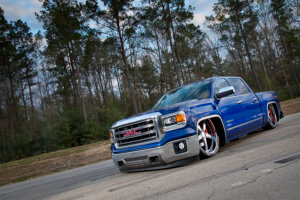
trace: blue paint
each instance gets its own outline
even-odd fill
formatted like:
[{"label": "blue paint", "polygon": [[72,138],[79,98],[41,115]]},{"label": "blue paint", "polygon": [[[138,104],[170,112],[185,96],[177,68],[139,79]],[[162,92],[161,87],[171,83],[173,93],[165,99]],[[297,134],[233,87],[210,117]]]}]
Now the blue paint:
[{"label": "blue paint", "polygon": [[[206,99],[185,101],[177,104],[139,114],[130,118],[154,112],[159,112],[164,115],[180,111],[184,111],[187,118],[187,125],[183,128],[166,132],[164,137],[158,142],[131,147],[118,149],[112,144],[111,148],[113,153],[119,153],[159,147],[171,141],[183,138],[197,134],[196,131],[196,124],[198,120],[206,116],[213,115],[218,115],[222,118],[226,131],[227,142],[234,139],[256,130],[266,125],[267,123],[267,105],[270,101],[276,104],[276,108],[279,114],[278,119],[283,117],[282,111],[276,95],[274,91],[254,93],[244,80],[239,77],[213,77],[215,78],[205,79],[211,81],[210,87],[210,96]],[[214,82],[219,79],[226,79],[230,85],[232,85],[229,80],[231,78],[238,78],[242,80],[250,92],[242,95],[237,95],[237,90],[233,96],[226,97],[219,99],[215,98]],[[242,103],[236,103],[240,101]]]}]

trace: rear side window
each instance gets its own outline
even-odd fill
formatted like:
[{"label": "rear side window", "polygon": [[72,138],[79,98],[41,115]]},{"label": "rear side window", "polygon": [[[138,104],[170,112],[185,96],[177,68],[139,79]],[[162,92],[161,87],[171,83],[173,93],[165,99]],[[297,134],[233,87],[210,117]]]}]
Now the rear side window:
[{"label": "rear side window", "polygon": [[215,92],[215,94],[219,92],[220,89],[230,86],[228,82],[224,79],[217,79],[214,84]]},{"label": "rear side window", "polygon": [[249,89],[247,87],[241,79],[237,78],[230,78],[229,80],[232,85],[235,89],[238,95],[242,95],[245,94],[250,93]]}]

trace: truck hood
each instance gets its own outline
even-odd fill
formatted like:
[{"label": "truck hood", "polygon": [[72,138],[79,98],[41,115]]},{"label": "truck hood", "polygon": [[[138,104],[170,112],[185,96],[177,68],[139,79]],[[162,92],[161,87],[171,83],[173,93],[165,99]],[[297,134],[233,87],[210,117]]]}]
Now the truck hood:
[{"label": "truck hood", "polygon": [[183,102],[169,106],[166,107],[153,110],[151,110],[126,118],[116,122],[112,125],[112,128],[135,122],[135,121],[139,121],[160,115],[166,115],[171,113],[180,111],[184,111],[193,107],[198,107],[202,105],[207,105],[207,103],[211,103],[213,100],[209,98],[210,99],[206,99],[198,100],[197,99]]}]

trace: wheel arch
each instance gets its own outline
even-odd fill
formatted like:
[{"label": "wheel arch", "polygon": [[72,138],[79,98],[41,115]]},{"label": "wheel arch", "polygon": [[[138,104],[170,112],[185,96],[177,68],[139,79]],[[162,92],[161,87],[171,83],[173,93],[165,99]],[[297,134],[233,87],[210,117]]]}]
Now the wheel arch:
[{"label": "wheel arch", "polygon": [[227,136],[225,127],[222,119],[220,115],[214,114],[215,115],[210,115],[203,117],[200,118],[197,122],[196,126],[202,121],[204,120],[211,119],[216,129],[218,135],[220,139],[220,143],[219,144],[220,146],[224,146],[227,140]]}]

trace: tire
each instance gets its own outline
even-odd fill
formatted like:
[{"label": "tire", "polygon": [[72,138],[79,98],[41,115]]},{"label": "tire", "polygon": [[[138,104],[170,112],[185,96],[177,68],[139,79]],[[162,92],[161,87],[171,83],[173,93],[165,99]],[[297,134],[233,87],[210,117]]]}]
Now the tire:
[{"label": "tire", "polygon": [[278,121],[275,109],[273,104],[269,104],[267,109],[268,121],[265,127],[263,128],[268,129],[273,129],[277,127]]},{"label": "tire", "polygon": [[207,120],[200,121],[198,125],[197,126],[197,130],[198,138],[200,149],[200,155],[201,159],[203,157],[205,158],[214,156],[218,151],[219,149],[219,137],[216,131],[216,129],[211,119],[207,119]]}]

